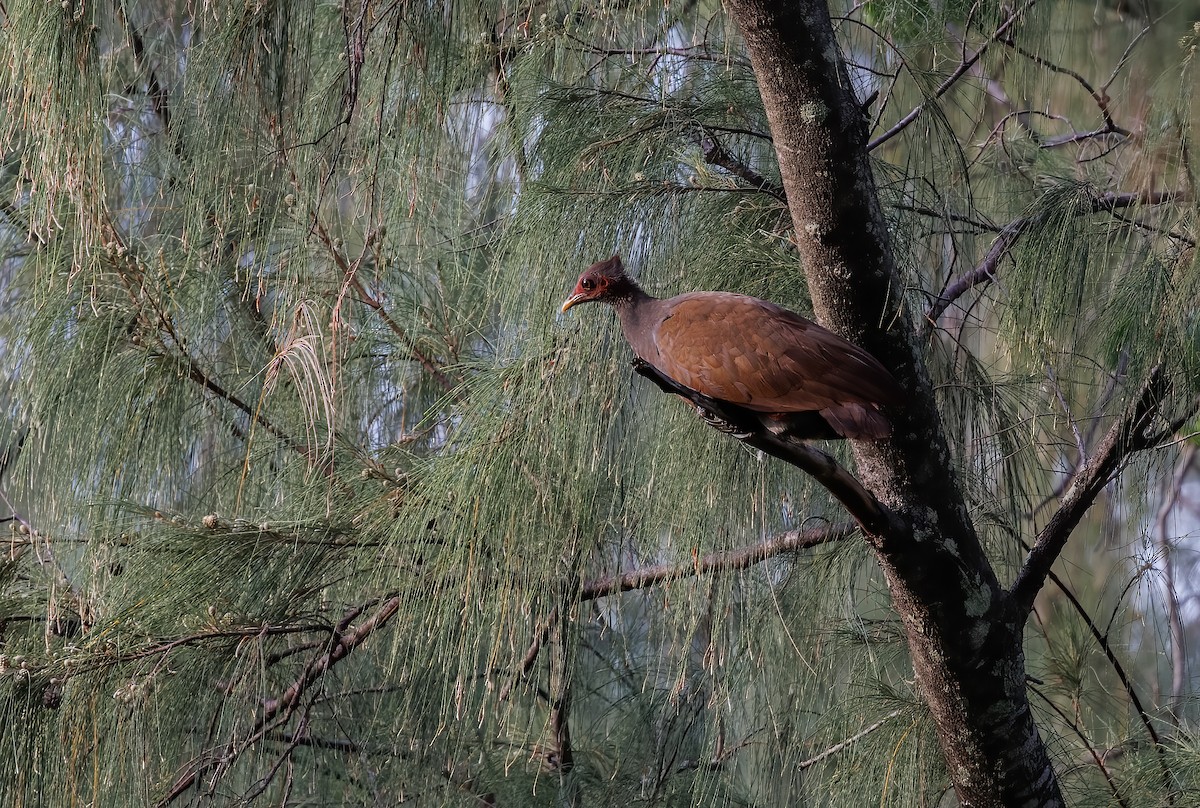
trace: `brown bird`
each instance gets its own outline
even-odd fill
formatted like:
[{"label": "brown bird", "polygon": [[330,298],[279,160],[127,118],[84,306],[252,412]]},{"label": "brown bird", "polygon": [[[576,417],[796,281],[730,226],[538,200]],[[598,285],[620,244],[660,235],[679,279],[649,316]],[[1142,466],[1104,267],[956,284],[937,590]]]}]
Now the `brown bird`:
[{"label": "brown bird", "polygon": [[769,430],[802,438],[883,439],[891,434],[891,425],[878,407],[899,403],[903,397],[897,382],[872,355],[815,323],[765,300],[727,292],[693,292],[661,300],[646,294],[626,273],[620,258],[615,255],[588,268],[560,309],[564,312],[581,302],[606,302],[616,310],[625,337],[636,355],[670,380],[708,398],[762,414]]}]

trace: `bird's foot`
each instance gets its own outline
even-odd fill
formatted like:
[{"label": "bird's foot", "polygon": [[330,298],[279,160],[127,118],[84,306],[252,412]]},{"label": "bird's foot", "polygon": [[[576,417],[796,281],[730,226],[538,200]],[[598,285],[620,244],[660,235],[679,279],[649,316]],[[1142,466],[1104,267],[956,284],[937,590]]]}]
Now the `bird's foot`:
[{"label": "bird's foot", "polygon": [[721,432],[728,434],[740,440],[750,437],[753,433],[738,428],[733,424],[717,415],[707,408],[699,404],[694,404],[695,408],[698,415],[705,423]]}]

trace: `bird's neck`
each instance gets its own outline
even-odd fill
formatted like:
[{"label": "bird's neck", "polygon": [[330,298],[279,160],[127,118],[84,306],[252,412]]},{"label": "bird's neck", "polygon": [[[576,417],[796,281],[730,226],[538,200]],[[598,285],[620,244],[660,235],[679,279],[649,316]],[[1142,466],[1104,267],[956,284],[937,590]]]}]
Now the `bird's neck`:
[{"label": "bird's neck", "polygon": [[612,298],[611,302],[618,315],[623,333],[636,354],[642,359],[653,364],[657,358],[657,349],[653,342],[653,329],[655,318],[659,315],[658,308],[662,301],[647,294],[639,287],[631,283],[629,291]]},{"label": "bird's neck", "polygon": [[652,301],[656,299],[646,293],[643,289],[631,280],[626,279],[617,286],[609,289],[607,300],[618,312],[634,309],[644,305],[648,301]]}]

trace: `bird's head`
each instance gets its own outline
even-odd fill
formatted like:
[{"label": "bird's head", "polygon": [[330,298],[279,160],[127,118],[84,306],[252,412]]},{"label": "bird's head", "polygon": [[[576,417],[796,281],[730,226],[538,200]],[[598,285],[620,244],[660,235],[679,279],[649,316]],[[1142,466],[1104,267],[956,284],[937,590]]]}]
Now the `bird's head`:
[{"label": "bird's head", "polygon": [[593,264],[580,277],[572,293],[562,304],[560,311],[564,312],[579,303],[597,301],[613,303],[631,296],[637,288],[636,283],[626,275],[622,261],[618,255],[614,255],[608,259]]}]

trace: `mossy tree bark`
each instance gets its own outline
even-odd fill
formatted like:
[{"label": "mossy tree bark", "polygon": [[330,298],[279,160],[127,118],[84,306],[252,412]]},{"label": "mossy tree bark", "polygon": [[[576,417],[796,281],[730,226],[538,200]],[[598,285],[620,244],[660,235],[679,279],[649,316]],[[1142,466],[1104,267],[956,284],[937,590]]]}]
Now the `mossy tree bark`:
[{"label": "mossy tree bark", "polygon": [[908,310],[867,156],[867,125],[836,42],[826,2],[818,0],[782,3],[765,0],[732,0],[729,4],[746,41],[771,127],[791,216],[816,315],[824,325],[864,346],[892,370],[910,394],[908,404],[889,413],[896,428],[892,441],[855,445],[856,464],[866,486],[901,518],[870,538],[906,631],[918,685],[932,713],[951,779],[962,803],[971,806],[1051,806],[1064,804],[1055,773],[1032,716],[1026,692],[1022,632],[1024,615],[998,581],[966,509]]}]

